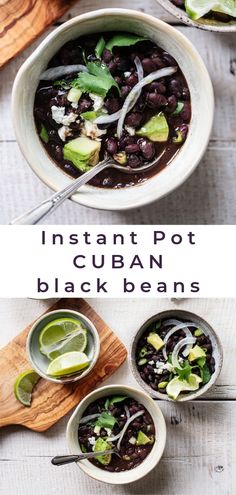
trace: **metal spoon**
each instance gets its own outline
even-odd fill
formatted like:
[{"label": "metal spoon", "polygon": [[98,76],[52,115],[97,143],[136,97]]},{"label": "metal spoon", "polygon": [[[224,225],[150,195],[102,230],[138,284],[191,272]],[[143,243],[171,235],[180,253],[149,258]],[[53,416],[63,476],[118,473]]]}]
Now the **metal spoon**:
[{"label": "metal spoon", "polygon": [[70,455],[58,456],[54,457],[51,461],[52,464],[58,466],[67,464],[79,461],[84,459],[88,459],[93,458],[100,455],[115,454],[119,456],[120,456],[118,450],[114,448],[115,449],[108,450],[101,452],[95,452],[83,453],[76,455]]},{"label": "metal spoon", "polygon": [[113,168],[127,174],[134,174],[146,171],[155,166],[164,154],[164,149],[163,152],[152,162],[137,168],[132,168],[119,165],[114,163],[110,157],[106,157],[103,161],[99,163],[60,191],[53,194],[49,199],[45,200],[24,214],[11,221],[9,225],[33,225],[38,223],[58,208],[61,204],[81,187],[88,182],[99,173],[107,168]]}]

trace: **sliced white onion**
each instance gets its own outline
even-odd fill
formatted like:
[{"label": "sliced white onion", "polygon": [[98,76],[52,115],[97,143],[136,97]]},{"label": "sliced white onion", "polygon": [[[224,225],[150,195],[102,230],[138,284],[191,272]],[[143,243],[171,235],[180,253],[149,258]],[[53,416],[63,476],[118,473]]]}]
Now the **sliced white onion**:
[{"label": "sliced white onion", "polygon": [[194,344],[196,342],[196,338],[192,336],[193,337],[187,337],[177,343],[173,351],[172,356],[172,364],[174,368],[182,369],[180,368],[182,368],[179,363],[178,357],[179,353],[182,348],[182,347]]},{"label": "sliced white onion", "polygon": [[84,417],[80,420],[79,425],[85,424],[92,420],[98,418],[101,414],[99,413],[95,413],[97,414],[92,414]]},{"label": "sliced white onion", "polygon": [[[192,333],[190,332],[189,327],[193,327],[196,328],[196,326],[194,323],[190,322],[182,323],[181,322],[168,331],[163,340],[165,344],[165,345],[162,350],[164,358],[167,360],[168,359],[166,349],[167,343],[170,337],[176,332],[183,329],[185,331],[186,337],[192,337]],[[184,354],[185,358],[187,356],[191,348],[191,345],[190,347],[188,346],[186,350],[183,354]],[[168,320],[171,321],[176,321],[174,320]]]},{"label": "sliced white onion", "polygon": [[119,440],[117,444],[118,451],[120,448],[120,446],[123,439],[125,433],[130,423],[140,416],[144,414],[144,413],[143,409],[142,411],[139,411],[130,417],[129,418],[125,424],[122,430],[116,436],[107,438],[107,442],[114,442],[117,440]]},{"label": "sliced white onion", "polygon": [[130,417],[130,412],[127,406],[124,407],[125,410],[127,419],[131,418]]},{"label": "sliced white onion", "polygon": [[117,135],[120,139],[123,129],[124,122],[126,115],[132,107],[136,102],[143,87],[149,84],[155,80],[172,75],[177,71],[177,67],[168,67],[155,71],[145,77],[135,85],[127,96],[125,100],[124,104],[121,110],[121,114],[119,118],[117,128]]},{"label": "sliced white onion", "polygon": [[77,72],[88,72],[88,70],[86,66],[80,64],[76,64],[74,65],[70,65],[54,67],[50,68],[43,72],[40,76],[40,80],[53,80],[66,75]]},{"label": "sliced white onion", "polygon": [[[94,123],[99,124],[108,124],[117,121],[120,117],[122,109],[121,109],[116,112],[112,114],[108,115],[102,115],[98,117],[94,120]],[[136,68],[138,77],[138,81],[141,81],[143,78],[143,74],[144,76],[143,68],[140,59],[137,57],[135,57],[134,61]],[[136,99],[132,101],[132,103],[130,106],[128,112],[132,109],[139,97],[141,92],[141,89],[138,94]]]}]

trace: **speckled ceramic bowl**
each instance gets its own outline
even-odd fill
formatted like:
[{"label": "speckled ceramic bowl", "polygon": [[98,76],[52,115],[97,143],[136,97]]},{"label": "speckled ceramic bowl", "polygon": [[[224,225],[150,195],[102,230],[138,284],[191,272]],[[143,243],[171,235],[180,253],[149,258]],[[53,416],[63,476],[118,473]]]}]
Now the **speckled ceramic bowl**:
[{"label": "speckled ceramic bowl", "polygon": [[236,32],[236,19],[229,22],[223,22],[210,19],[204,18],[197,20],[192,20],[184,10],[176,6],[169,0],[156,0],[161,6],[171,14],[176,17],[181,21],[186,24],[192,26],[202,29],[210,31],[225,33],[228,32]]},{"label": "speckled ceramic bowl", "polygon": [[215,372],[211,377],[210,381],[198,390],[194,392],[189,392],[189,393],[180,395],[178,400],[173,402],[180,402],[192,400],[198,398],[207,392],[213,385],[216,381],[221,371],[223,360],[223,351],[221,343],[217,335],[209,323],[199,316],[189,311],[174,309],[176,310],[168,310],[157,314],[148,319],[140,328],[134,338],[131,349],[131,366],[134,376],[141,387],[154,398],[171,401],[173,400],[166,394],[163,394],[157,391],[154,391],[141,377],[138,371],[135,357],[137,344],[140,338],[143,333],[151,323],[157,320],[171,318],[181,318],[185,320],[192,321],[198,325],[210,339],[213,347],[213,356],[215,359]]},{"label": "speckled ceramic bowl", "polygon": [[[91,321],[81,313],[71,310],[61,309],[59,310],[51,311],[40,317],[33,325],[28,335],[26,347],[28,358],[31,363],[34,370],[42,377],[47,380],[57,383],[68,383],[75,382],[85,377],[93,368],[96,364],[100,350],[100,341],[98,333],[95,327]],[[87,328],[87,337],[88,341],[86,351],[85,351],[90,360],[90,365],[83,371],[70,375],[62,377],[54,378],[46,374],[47,369],[50,362],[49,359],[40,352],[39,343],[39,335],[43,328],[50,322],[58,318],[62,318],[63,317],[78,319]]]},{"label": "speckled ceramic bowl", "polygon": [[126,188],[116,189],[99,188],[88,185],[82,187],[71,199],[86,206],[100,209],[121,211],[142,206],[157,200],[168,194],[182,184],[192,173],[201,159],[208,145],[212,126],[214,110],[214,99],[212,85],[206,68],[199,54],[187,38],[171,26],[151,16],[133,10],[117,9],[103,9],[81,15],[70,20],[50,33],[21,67],[15,79],[12,96],[12,114],[15,131],[18,143],[26,159],[33,170],[45,184],[57,191],[63,188],[73,180],[56,165],[46,152],[37,135],[33,114],[34,97],[40,75],[52,57],[64,43],[79,36],[90,33],[108,31],[129,31],[150,38],[174,57],[177,61],[186,78],[191,93],[192,117],[188,136],[186,141],[169,165],[160,172],[142,184]]},{"label": "speckled ceramic bowl", "polygon": [[77,464],[86,474],[98,481],[101,481],[109,484],[120,485],[134,482],[140,479],[146,475],[157,466],[162,456],[165,447],[166,439],[166,424],[162,413],[157,403],[150,398],[147,394],[137,389],[123,385],[108,385],[94,391],[85,397],[76,408],[68,423],[67,430],[67,441],[69,448],[70,454],[79,454],[81,452],[78,440],[78,428],[81,417],[89,404],[102,397],[106,397],[110,395],[125,395],[133,398],[145,406],[152,418],[155,426],[156,434],[156,440],[151,451],[141,464],[134,468],[123,472],[110,472],[99,468],[87,460],[79,461]]}]

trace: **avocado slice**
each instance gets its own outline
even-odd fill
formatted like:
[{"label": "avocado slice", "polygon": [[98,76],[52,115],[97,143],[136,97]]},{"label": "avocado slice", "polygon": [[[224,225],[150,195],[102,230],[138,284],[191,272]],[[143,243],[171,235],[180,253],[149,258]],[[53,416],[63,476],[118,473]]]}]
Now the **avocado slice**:
[{"label": "avocado slice", "polygon": [[148,335],[147,340],[147,342],[155,348],[155,350],[159,351],[164,345],[164,342],[157,333],[152,332]]},{"label": "avocado slice", "polygon": [[144,137],[145,137],[154,142],[165,142],[168,140],[169,134],[169,128],[168,123],[165,116],[163,112],[160,112],[160,113],[154,116],[135,133],[139,136]]},{"label": "avocado slice", "polygon": [[195,361],[195,360],[206,356],[206,354],[204,350],[200,347],[200,346],[196,345],[190,350],[189,356],[188,354],[188,359],[190,362]]},{"label": "avocado slice", "polygon": [[71,161],[74,165],[76,167],[83,172],[88,170],[99,162],[99,154],[101,146],[101,143],[86,137],[79,137],[72,140],[65,144],[63,150],[63,155],[65,160]]},{"label": "avocado slice", "polygon": [[73,103],[78,103],[79,100],[82,94],[82,91],[80,89],[74,88],[72,87],[69,92],[67,96],[68,101],[72,102]]},{"label": "avocado slice", "polygon": [[[101,452],[112,449],[111,448],[111,445],[106,441],[103,438],[99,437],[96,441],[93,450],[95,452]],[[98,460],[101,464],[106,465],[108,465],[111,461],[112,454],[106,454],[102,455],[96,456],[96,460]]]},{"label": "avocado slice", "polygon": [[140,430],[139,432],[138,430],[138,433],[136,445],[138,446],[145,445],[149,443],[150,443],[150,438],[144,433]]}]

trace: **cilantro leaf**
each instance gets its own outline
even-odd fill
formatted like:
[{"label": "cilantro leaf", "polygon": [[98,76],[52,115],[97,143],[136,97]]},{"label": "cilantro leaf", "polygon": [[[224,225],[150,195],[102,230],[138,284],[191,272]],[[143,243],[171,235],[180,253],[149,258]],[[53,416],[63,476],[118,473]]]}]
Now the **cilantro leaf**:
[{"label": "cilantro leaf", "polygon": [[117,403],[123,402],[127,397],[128,396],[115,396],[110,399],[107,399],[105,403],[105,408],[107,409],[112,405],[116,404]]},{"label": "cilantro leaf", "polygon": [[201,377],[204,385],[205,384],[209,382],[211,378],[211,374],[208,365],[207,367],[206,363],[200,371],[201,371]]},{"label": "cilantro leaf", "polygon": [[96,62],[88,62],[87,66],[89,73],[83,72],[79,73],[78,77],[72,81],[71,86],[80,89],[84,92],[93,93],[100,95],[104,98],[108,92],[113,86],[117,88],[118,92],[120,93],[119,87],[116,81],[115,81],[106,65],[104,63]]},{"label": "cilantro leaf", "polygon": [[123,47],[135,45],[137,42],[146,40],[146,38],[133,34],[122,33],[118,33],[112,37],[107,43],[105,48],[111,51],[112,51],[115,46],[119,47]]},{"label": "cilantro leaf", "polygon": [[206,358],[204,357],[200,358],[197,360],[197,365],[201,368],[203,368],[206,363]]},{"label": "cilantro leaf", "polygon": [[101,36],[95,48],[95,54],[97,58],[101,58],[103,51],[105,47],[106,43],[103,37]]},{"label": "cilantro leaf", "polygon": [[184,367],[180,369],[181,368],[175,368],[176,373],[178,374],[180,379],[183,380],[187,380],[192,371],[192,367],[187,363],[185,363]]},{"label": "cilantro leaf", "polygon": [[112,429],[117,421],[116,419],[111,413],[103,411],[101,414],[98,418],[95,424],[97,425],[95,426],[100,426],[103,428],[110,428]]}]

